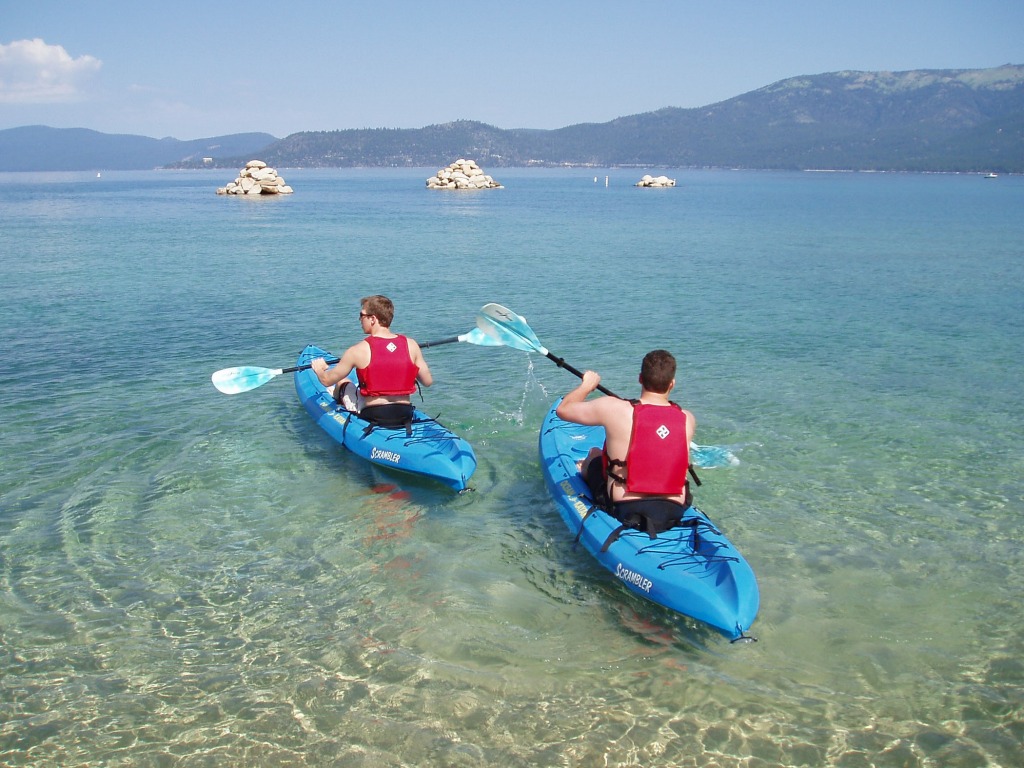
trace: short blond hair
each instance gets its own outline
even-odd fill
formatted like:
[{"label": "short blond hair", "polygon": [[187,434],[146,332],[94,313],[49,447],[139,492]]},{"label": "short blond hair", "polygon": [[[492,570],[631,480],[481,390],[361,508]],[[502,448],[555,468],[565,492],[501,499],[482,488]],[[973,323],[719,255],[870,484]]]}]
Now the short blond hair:
[{"label": "short blond hair", "polygon": [[392,301],[388,297],[381,295],[372,295],[361,299],[362,310],[364,314],[375,316],[383,327],[389,328],[394,318],[394,306]]}]

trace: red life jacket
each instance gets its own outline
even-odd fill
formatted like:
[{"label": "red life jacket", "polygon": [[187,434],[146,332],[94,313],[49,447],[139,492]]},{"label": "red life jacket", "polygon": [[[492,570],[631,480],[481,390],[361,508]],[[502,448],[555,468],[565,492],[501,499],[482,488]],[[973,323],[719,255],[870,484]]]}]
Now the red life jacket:
[{"label": "red life jacket", "polygon": [[365,397],[410,395],[415,392],[418,372],[418,367],[411,359],[407,337],[398,335],[393,338],[370,336],[366,337],[371,349],[371,362],[366,368],[356,369],[361,393]]},{"label": "red life jacket", "polygon": [[612,467],[623,466],[627,469],[625,487],[627,492],[661,495],[682,495],[686,486],[689,461],[689,445],[686,428],[686,416],[677,404],[671,403],[667,406],[644,404],[637,400],[630,400],[634,408],[631,435],[625,461],[609,460],[606,453],[604,458],[607,475],[620,481],[623,479],[612,472]]}]

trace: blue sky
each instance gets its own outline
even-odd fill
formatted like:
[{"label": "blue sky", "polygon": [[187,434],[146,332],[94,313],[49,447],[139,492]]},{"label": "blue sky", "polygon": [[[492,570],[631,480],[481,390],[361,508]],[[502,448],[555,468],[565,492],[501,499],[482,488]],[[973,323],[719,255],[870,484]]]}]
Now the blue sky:
[{"label": "blue sky", "polygon": [[970,69],[1024,63],[1024,3],[1019,0],[865,0],[861,2],[685,0],[547,0],[479,0],[247,1],[187,0],[159,3],[141,0],[0,0],[0,129],[35,124],[184,139],[260,130],[281,137],[297,131],[375,127],[412,128],[459,119],[479,120],[503,128],[555,128],[583,122],[599,122],[669,106],[696,107],[718,102],[788,77],[842,70]]}]

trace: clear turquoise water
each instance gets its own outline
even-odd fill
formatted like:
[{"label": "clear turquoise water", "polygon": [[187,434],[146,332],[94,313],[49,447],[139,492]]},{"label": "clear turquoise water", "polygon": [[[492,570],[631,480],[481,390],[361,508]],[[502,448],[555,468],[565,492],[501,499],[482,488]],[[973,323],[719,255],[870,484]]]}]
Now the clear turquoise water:
[{"label": "clear turquoise water", "polygon": [[[0,174],[0,419],[0,762],[6,765],[338,765],[1019,766],[1024,732],[1023,483],[1024,178],[967,176],[678,172],[674,190],[633,189],[643,170],[492,171],[505,189],[471,194],[428,193],[422,182],[433,170],[282,171],[297,193],[280,199],[217,198],[224,173]],[[472,492],[458,497],[441,487],[372,469],[330,443],[304,415],[287,376],[249,393],[226,398],[208,382],[212,371],[232,365],[288,366],[308,341],[338,350],[358,337],[358,298],[380,291],[396,299],[396,328],[426,342],[470,330],[479,306],[495,300],[525,316],[546,347],[577,367],[597,369],[610,389],[629,395],[643,351],[666,346],[682,361],[678,396],[698,417],[698,442],[733,446],[742,465],[705,473],[699,500],[755,567],[763,596],[753,644],[731,645],[713,632],[632,597],[572,543],[544,489],[536,459],[537,428],[550,401],[577,381],[541,356],[459,344],[428,351],[437,382],[423,405],[474,443],[480,463]]]}]

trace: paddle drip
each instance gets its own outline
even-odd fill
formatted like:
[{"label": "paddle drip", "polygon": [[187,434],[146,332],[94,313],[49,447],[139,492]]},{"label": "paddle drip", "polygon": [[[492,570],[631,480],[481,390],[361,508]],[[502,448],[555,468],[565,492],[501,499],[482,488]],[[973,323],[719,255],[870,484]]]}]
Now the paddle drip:
[{"label": "paddle drip", "polygon": [[526,413],[531,393],[538,390],[542,396],[540,402],[545,403],[551,398],[544,385],[536,378],[534,362],[532,358],[527,357],[528,364],[522,393],[519,399],[518,407],[515,411],[502,414],[511,419],[518,426],[523,426],[526,421]]}]

